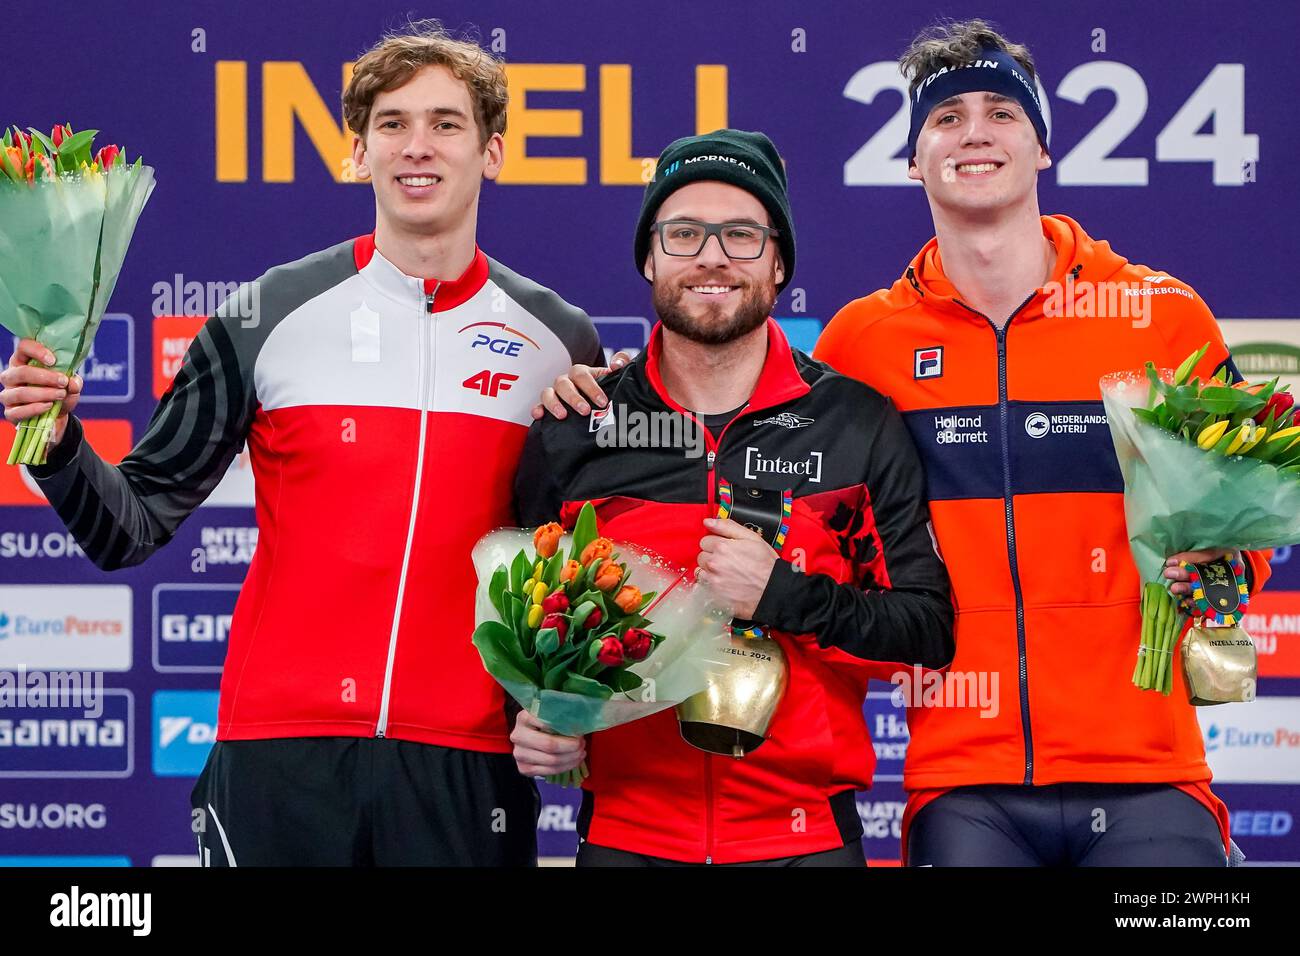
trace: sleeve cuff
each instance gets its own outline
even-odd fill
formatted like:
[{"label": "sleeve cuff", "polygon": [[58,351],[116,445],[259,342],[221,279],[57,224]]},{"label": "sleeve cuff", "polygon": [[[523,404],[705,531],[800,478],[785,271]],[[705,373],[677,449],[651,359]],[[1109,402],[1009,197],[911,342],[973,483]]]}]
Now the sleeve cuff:
[{"label": "sleeve cuff", "polygon": [[773,567],[764,590],[754,612],[754,621],[790,633],[804,633],[802,606],[803,590],[807,584],[807,576],[796,570],[790,562],[778,558]]},{"label": "sleeve cuff", "polygon": [[75,460],[84,440],[84,431],[78,417],[70,415],[62,440],[48,452],[46,464],[37,466],[28,466],[29,473],[38,482],[52,478]]}]

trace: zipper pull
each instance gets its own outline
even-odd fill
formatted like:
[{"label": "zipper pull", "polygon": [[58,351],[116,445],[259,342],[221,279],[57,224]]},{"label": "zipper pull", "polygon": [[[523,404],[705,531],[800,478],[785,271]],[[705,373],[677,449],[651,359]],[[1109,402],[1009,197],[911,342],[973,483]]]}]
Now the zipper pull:
[{"label": "zipper pull", "polygon": [[426,309],[426,314],[433,314],[434,296],[433,292],[425,295]]},{"label": "zipper pull", "polygon": [[716,456],[716,452],[709,450],[707,453],[707,470],[711,472],[713,469]]}]

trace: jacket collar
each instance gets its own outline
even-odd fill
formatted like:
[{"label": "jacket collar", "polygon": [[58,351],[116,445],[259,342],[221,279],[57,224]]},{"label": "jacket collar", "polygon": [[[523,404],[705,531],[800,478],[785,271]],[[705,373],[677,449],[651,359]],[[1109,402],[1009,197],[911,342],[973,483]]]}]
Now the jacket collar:
[{"label": "jacket collar", "polygon": [[[1067,276],[1074,283],[1105,280],[1125,264],[1125,260],[1111,251],[1107,243],[1093,241],[1075,220],[1060,215],[1041,216],[1043,234],[1056,248],[1057,256],[1048,285],[1067,287]],[[978,319],[975,313],[961,305],[959,293],[944,273],[937,237],[931,239],[915,256],[903,276],[914,299],[934,308],[942,309],[969,319]],[[1027,319],[1042,315],[1042,304],[1047,294],[1045,289],[1039,288],[1032,301],[1021,310],[1021,318]]]},{"label": "jacket collar", "polygon": [[[745,407],[749,410],[756,410],[781,404],[803,396],[812,389],[800,374],[794,360],[793,352],[780,325],[770,316],[766,323],[768,334],[767,354],[754,391]],[[690,413],[669,395],[661,377],[660,368],[663,346],[663,329],[661,321],[654,326],[646,351],[646,374],[650,385],[664,403],[677,412]]]},{"label": "jacket collar", "polygon": [[453,280],[445,280],[407,276],[376,249],[373,233],[357,238],[354,242],[354,259],[359,273],[381,291],[400,301],[412,301],[429,294],[434,294],[433,312],[447,311],[467,301],[485,285],[488,277],[488,262],[486,256],[476,244],[473,260],[461,276]]}]

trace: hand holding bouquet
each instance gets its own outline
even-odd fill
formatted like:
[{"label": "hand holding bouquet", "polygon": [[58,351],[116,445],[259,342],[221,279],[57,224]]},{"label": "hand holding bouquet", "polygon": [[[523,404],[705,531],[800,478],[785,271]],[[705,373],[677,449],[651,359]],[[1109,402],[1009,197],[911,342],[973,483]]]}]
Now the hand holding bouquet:
[{"label": "hand holding bouquet", "polygon": [[[154,186],[153,170],[137,160],[128,166],[121,148],[108,145],[94,152],[95,129],[73,132],[69,125],[57,126],[48,137],[38,131],[7,130],[0,140],[0,297],[0,324],[19,338],[36,340],[56,356],[52,365],[71,379],[91,350],[93,340],[113,290],[139,216]],[[21,422],[8,463],[44,464],[54,424],[62,410],[59,402],[41,415]]]},{"label": "hand holding bouquet", "polygon": [[[578,736],[617,725],[672,707],[704,688],[722,656],[715,650],[727,641],[727,613],[709,602],[703,591],[685,583],[685,572],[632,545],[617,544],[599,535],[593,506],[584,504],[570,539],[556,522],[537,528],[528,547],[528,533],[514,529],[496,530],[479,541],[472,554],[480,582],[473,639],[486,668],[522,707],[558,734]],[[584,767],[551,782],[576,784],[586,775]]]},{"label": "hand holding bouquet", "polygon": [[1144,373],[1115,373],[1100,380],[1108,421],[1125,484],[1125,508],[1131,548],[1145,583],[1142,596],[1142,639],[1132,683],[1142,689],[1171,693],[1173,673],[1172,654],[1185,618],[1162,573],[1168,555],[1211,549],[1256,550],[1300,542],[1300,424],[1296,423],[1293,396],[1276,382],[1229,384],[1226,368],[1203,383],[1191,374],[1208,350],[1208,344],[1172,371],[1159,372],[1149,361]]}]

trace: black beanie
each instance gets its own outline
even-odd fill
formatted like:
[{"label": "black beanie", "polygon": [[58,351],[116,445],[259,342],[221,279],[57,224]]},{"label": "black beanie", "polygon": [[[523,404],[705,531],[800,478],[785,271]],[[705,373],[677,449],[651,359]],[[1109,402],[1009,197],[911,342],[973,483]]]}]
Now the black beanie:
[{"label": "black beanie", "polygon": [[653,180],[647,185],[636,229],[634,244],[635,267],[641,275],[650,249],[651,226],[658,208],[669,195],[687,184],[698,181],[720,181],[747,190],[763,203],[778,234],[774,237],[781,254],[785,278],[777,287],[779,292],[792,280],[795,262],[795,240],[787,192],[787,181],[784,166],[772,141],[763,133],[729,129],[721,129],[707,134],[679,139],[670,144],[659,157]]}]

